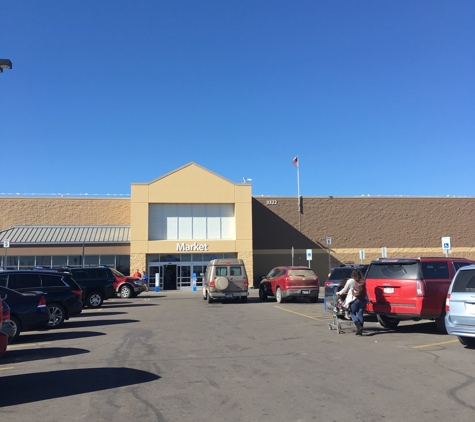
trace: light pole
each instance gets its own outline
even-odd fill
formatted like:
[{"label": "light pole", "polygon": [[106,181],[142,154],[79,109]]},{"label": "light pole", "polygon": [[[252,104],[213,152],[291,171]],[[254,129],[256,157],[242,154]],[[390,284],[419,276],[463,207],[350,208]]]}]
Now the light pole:
[{"label": "light pole", "polygon": [[0,73],[4,72],[3,71],[3,69],[12,69],[12,62],[8,59],[0,59]]}]

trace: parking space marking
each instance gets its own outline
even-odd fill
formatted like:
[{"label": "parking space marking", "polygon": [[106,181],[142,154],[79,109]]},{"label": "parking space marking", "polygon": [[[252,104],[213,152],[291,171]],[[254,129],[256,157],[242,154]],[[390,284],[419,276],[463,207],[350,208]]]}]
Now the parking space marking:
[{"label": "parking space marking", "polygon": [[309,315],[308,315],[293,311],[287,309],[279,306],[274,306],[274,308],[280,309],[297,315],[305,317],[316,320],[317,321],[321,321],[323,320]]},{"label": "parking space marking", "polygon": [[10,370],[15,368],[13,367],[3,367],[5,368],[0,368],[0,371],[5,370]]},{"label": "parking space marking", "polygon": [[455,343],[459,341],[457,340],[453,340],[449,341],[441,342],[429,344],[416,346],[413,346],[415,349],[428,347],[442,345],[446,344]]},{"label": "parking space marking", "polygon": [[39,343],[34,343],[22,344],[12,345],[8,345],[8,350],[12,349],[16,349],[26,347],[35,346],[39,346],[51,344],[51,342],[41,342]]}]

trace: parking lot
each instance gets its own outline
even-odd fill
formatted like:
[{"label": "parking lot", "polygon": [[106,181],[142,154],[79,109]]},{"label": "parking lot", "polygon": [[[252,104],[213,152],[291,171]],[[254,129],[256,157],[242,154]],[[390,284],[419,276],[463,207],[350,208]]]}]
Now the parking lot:
[{"label": "parking lot", "polygon": [[444,420],[475,421],[475,350],[464,348],[455,337],[439,334],[431,322],[402,323],[396,332],[384,329],[371,320],[365,324],[365,336],[358,337],[348,330],[340,335],[327,328],[332,315],[323,310],[323,303],[312,304],[304,300],[279,304],[272,300],[260,303],[257,290],[252,290],[248,303],[220,302],[208,304],[201,299],[201,292],[181,291],[144,293],[137,298],[108,300],[98,311],[85,309],[81,315],[66,322],[62,329],[23,333],[17,344],[12,344],[0,362],[2,420],[9,421],[299,421],[433,421]]}]

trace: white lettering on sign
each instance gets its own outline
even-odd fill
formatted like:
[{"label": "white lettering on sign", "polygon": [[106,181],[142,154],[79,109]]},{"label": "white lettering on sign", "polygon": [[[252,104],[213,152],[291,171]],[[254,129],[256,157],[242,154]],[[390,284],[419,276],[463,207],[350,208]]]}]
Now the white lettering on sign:
[{"label": "white lettering on sign", "polygon": [[267,200],[266,204],[269,205],[277,205],[278,203],[278,201],[276,200]]},{"label": "white lettering on sign", "polygon": [[177,246],[177,251],[208,251],[208,244],[199,244],[196,242],[192,244],[178,243]]}]

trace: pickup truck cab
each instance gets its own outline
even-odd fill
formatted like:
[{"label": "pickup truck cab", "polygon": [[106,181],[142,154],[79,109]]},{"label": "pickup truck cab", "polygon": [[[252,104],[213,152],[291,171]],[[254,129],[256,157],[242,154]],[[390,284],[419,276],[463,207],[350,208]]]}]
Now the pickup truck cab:
[{"label": "pickup truck cab", "polygon": [[272,269],[262,280],[259,286],[259,298],[263,301],[267,300],[268,296],[274,296],[279,304],[280,303],[300,297],[306,297],[313,303],[317,303],[319,296],[319,278],[310,268],[302,266],[280,266]]}]

